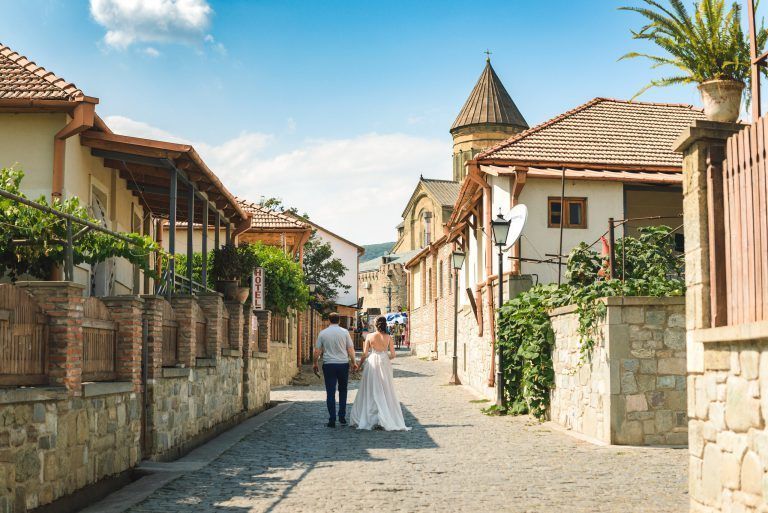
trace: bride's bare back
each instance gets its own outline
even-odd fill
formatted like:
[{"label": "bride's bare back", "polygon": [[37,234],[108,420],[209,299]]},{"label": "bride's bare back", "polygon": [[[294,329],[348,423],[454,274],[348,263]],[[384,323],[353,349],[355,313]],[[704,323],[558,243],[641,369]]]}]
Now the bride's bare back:
[{"label": "bride's bare back", "polygon": [[378,331],[366,337],[366,347],[364,349],[364,354],[367,354],[369,348],[379,352],[381,352],[389,350],[390,354],[390,358],[394,358],[395,356],[394,344],[392,342],[392,338],[388,334],[379,332]]}]

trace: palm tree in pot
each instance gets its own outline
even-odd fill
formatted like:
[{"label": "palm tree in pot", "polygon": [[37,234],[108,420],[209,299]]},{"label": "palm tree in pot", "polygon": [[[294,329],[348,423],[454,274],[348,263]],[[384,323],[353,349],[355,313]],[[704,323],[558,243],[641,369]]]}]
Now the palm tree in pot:
[{"label": "palm tree in pot", "polygon": [[[694,13],[690,13],[681,0],[669,0],[669,6],[655,0],[643,0],[647,6],[639,7],[623,7],[619,9],[640,13],[649,22],[637,32],[632,31],[634,39],[650,41],[665,51],[666,55],[653,55],[646,53],[630,52],[619,59],[646,58],[653,63],[652,68],[668,65],[678,69],[680,73],[653,80],[636,94],[633,99],[650,88],[678,84],[698,83],[706,117],[712,121],[735,122],[740,112],[741,98],[750,79],[750,69],[751,63],[748,37],[741,28],[741,8],[737,2],[733,2],[728,9],[724,0],[700,0],[694,4]],[[757,53],[761,52],[768,37],[768,32],[762,25],[757,32]]]}]

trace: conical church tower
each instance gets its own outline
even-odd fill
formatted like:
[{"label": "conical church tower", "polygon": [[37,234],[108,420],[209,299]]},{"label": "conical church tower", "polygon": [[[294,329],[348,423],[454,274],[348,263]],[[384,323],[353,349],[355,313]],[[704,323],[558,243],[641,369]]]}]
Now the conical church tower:
[{"label": "conical church tower", "polygon": [[461,182],[466,175],[465,163],[483,150],[528,128],[528,125],[492,67],[488,57],[484,70],[450,130],[453,137],[453,181]]}]

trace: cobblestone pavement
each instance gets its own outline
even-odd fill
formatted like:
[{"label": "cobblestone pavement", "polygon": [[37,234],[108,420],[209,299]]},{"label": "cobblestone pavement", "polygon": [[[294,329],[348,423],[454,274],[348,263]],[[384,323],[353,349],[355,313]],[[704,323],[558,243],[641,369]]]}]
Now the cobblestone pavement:
[{"label": "cobblestone pavement", "polygon": [[129,511],[134,513],[192,511],[314,512],[319,511],[415,511],[606,512],[687,512],[687,451],[682,449],[657,449],[598,447],[553,430],[529,418],[489,417],[480,414],[481,405],[468,390],[444,385],[448,377],[445,365],[403,356],[395,361],[396,384],[411,432],[360,432],[348,427],[326,428],[324,393],[318,383],[308,387],[286,387],[273,392],[273,399],[294,403],[284,413],[259,428],[207,466],[166,485]]}]

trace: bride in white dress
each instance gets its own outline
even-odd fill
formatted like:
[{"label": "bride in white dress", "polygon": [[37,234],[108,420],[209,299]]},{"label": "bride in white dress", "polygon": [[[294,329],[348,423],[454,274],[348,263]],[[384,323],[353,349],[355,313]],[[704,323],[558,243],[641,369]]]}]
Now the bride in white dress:
[{"label": "bride in white dress", "polygon": [[351,410],[350,421],[352,426],[362,429],[370,430],[378,426],[388,431],[401,430],[411,430],[405,424],[400,404],[394,386],[391,359],[395,359],[395,351],[393,339],[386,332],[387,323],[385,317],[381,316],[376,319],[375,324],[377,331],[366,338],[360,364],[363,370],[357,394]]}]

